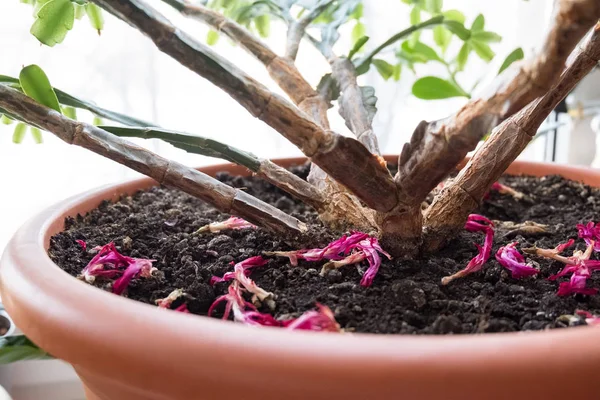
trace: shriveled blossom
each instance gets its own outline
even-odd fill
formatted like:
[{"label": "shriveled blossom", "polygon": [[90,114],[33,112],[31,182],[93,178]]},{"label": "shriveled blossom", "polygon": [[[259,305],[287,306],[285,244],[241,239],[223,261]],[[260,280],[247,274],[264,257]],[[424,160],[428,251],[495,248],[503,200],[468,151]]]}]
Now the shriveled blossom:
[{"label": "shriveled blossom", "polygon": [[209,282],[213,285],[219,282],[229,281],[234,279],[238,282],[257,299],[262,303],[264,303],[272,309],[276,306],[273,301],[274,295],[270,292],[266,291],[258,286],[253,280],[249,278],[250,270],[251,268],[264,265],[268,262],[260,256],[255,256],[244,260],[239,263],[235,264],[233,272],[228,272],[221,278],[213,276]]},{"label": "shriveled blossom", "polygon": [[466,267],[462,270],[450,276],[443,277],[441,281],[442,285],[446,285],[455,279],[460,278],[480,270],[490,257],[493,243],[494,233],[493,224],[491,220],[483,216],[475,214],[470,214],[464,228],[470,232],[485,232],[485,238],[483,247],[478,244],[475,244],[478,250],[478,254],[474,258],[470,260]]},{"label": "shriveled blossom", "polygon": [[118,294],[122,294],[133,278],[140,277],[150,277],[155,268],[152,267],[153,260],[128,257],[121,254],[117,251],[113,242],[101,247],[97,253],[83,270],[80,277],[89,283],[93,283],[97,277],[112,279],[118,278],[113,282],[112,289],[113,293]]},{"label": "shriveled blossom", "polygon": [[542,249],[538,248],[524,249],[525,252],[552,259],[565,263],[565,267],[558,273],[549,277],[549,280],[555,280],[571,273],[571,277],[569,281],[560,283],[557,295],[564,296],[577,293],[587,295],[592,295],[597,293],[599,289],[587,287],[587,281],[593,272],[600,269],[600,261],[590,260],[595,244],[593,240],[589,243],[585,252],[579,251],[575,251],[571,257],[560,256],[560,253],[575,242],[571,239],[566,243],[558,245],[555,249]]},{"label": "shriveled blossom", "polygon": [[225,310],[223,314],[223,319],[228,319],[232,313],[234,321],[253,326],[268,326],[285,328],[291,330],[331,331],[336,332],[341,330],[335,319],[333,312],[327,307],[317,303],[317,310],[308,311],[297,318],[280,321],[269,314],[258,312],[253,304],[244,300],[239,283],[235,279],[228,289],[228,293],[217,298],[208,310],[208,315],[211,316],[218,305],[225,302]]},{"label": "shriveled blossom", "polygon": [[182,289],[175,289],[166,297],[161,299],[157,299],[155,302],[159,308],[169,309],[174,301],[185,295],[185,294]]},{"label": "shriveled blossom", "polygon": [[82,271],[81,277],[89,283],[93,283],[96,277],[114,278],[124,273],[119,268],[127,267],[130,263],[132,258],[121,255],[116,249],[113,242],[101,247],[99,251]]},{"label": "shriveled blossom", "polygon": [[238,217],[232,216],[224,221],[218,222],[214,222],[204,226],[198,229],[195,233],[200,233],[208,231],[215,233],[225,230],[233,229],[236,230],[252,228],[256,228],[256,226],[245,220]]},{"label": "shriveled blossom", "polygon": [[87,243],[85,241],[81,240],[76,240],[76,243],[78,243],[84,251],[87,249]]},{"label": "shriveled blossom", "polygon": [[498,182],[496,182],[491,186],[491,190],[497,191],[498,192],[502,194],[506,194],[512,196],[514,199],[519,200],[524,198],[525,197],[523,193],[516,190],[506,185],[502,184]]},{"label": "shriveled blossom", "polygon": [[585,321],[587,325],[591,325],[593,326],[600,325],[600,317],[594,315],[587,311],[581,310],[576,310],[575,313],[577,315],[585,318]]},{"label": "shriveled blossom", "polygon": [[500,264],[511,271],[513,278],[517,279],[538,274],[539,270],[526,263],[524,258],[515,247],[519,243],[514,242],[500,248],[497,252],[495,257]]},{"label": "shriveled blossom", "polygon": [[323,266],[321,273],[323,276],[327,270],[338,268],[346,265],[358,263],[366,259],[369,263],[369,267],[361,280],[361,285],[367,287],[371,285],[380,267],[381,263],[380,253],[391,259],[390,255],[382,249],[377,239],[369,236],[368,234],[360,232],[354,232],[349,236],[345,235],[323,248],[311,249],[305,249],[293,251],[281,252],[266,252],[263,254],[288,257],[292,265],[297,265],[299,259],[311,261],[331,260]]},{"label": "shriveled blossom", "polygon": [[369,237],[368,234],[360,232],[354,232],[350,235],[344,235],[338,239],[332,242],[323,248],[304,249],[292,251],[286,251],[264,252],[265,255],[287,257],[289,258],[291,264],[294,266],[298,265],[298,260],[300,259],[313,262],[315,261],[328,260],[341,260],[361,241]]},{"label": "shriveled blossom", "polygon": [[576,225],[578,232],[579,237],[583,239],[589,245],[593,240],[594,244],[594,251],[600,251],[600,224],[597,225],[591,221],[584,225],[580,223]]},{"label": "shriveled blossom", "polygon": [[112,292],[119,295],[123,293],[130,283],[133,278],[140,277],[149,278],[152,274],[155,269],[152,265],[153,260],[143,259],[138,259],[132,258],[130,263],[123,273],[121,277],[114,281],[112,288]]}]

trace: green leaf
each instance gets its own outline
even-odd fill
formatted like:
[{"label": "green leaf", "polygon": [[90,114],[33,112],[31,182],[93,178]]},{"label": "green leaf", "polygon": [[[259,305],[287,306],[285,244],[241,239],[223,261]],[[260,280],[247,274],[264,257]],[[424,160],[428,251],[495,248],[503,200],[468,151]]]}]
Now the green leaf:
[{"label": "green leaf", "polygon": [[351,39],[353,43],[357,43],[359,39],[365,37],[366,29],[364,24],[359,22],[357,22],[354,26],[351,33]]},{"label": "green leaf", "polygon": [[425,10],[432,14],[436,14],[440,13],[443,6],[443,0],[425,0],[425,2],[424,6]]},{"label": "green leaf", "polygon": [[440,57],[434,49],[427,45],[421,42],[417,42],[411,49],[414,54],[418,54],[423,56],[426,61],[442,61]]},{"label": "green leaf", "polygon": [[505,59],[502,64],[498,72],[499,75],[501,73],[506,69],[513,63],[524,58],[524,54],[523,49],[519,47],[511,52]]},{"label": "green leaf", "polygon": [[52,357],[24,336],[17,336],[0,339],[0,364],[6,364],[18,361],[41,359],[51,359]]},{"label": "green leaf", "polygon": [[13,143],[18,144],[22,143],[23,140],[27,131],[28,126],[24,123],[19,123],[15,126],[12,138]]},{"label": "green leaf", "polygon": [[75,9],[75,17],[77,20],[81,20],[86,14],[86,7],[78,4],[76,4],[74,5]]},{"label": "green leaf", "polygon": [[392,76],[394,80],[395,81],[399,81],[401,76],[402,64],[398,63],[399,64],[394,65],[394,71]]},{"label": "green leaf", "polygon": [[68,106],[64,107],[62,107],[62,111],[65,116],[71,119],[76,120],[77,120],[77,116],[76,109],[72,107]]},{"label": "green leaf", "polygon": [[479,31],[483,31],[485,24],[485,18],[483,14],[479,14],[475,19],[471,27],[471,30],[475,32]]},{"label": "green leaf", "polygon": [[478,41],[488,43],[495,43],[500,42],[502,41],[502,37],[496,33],[487,31],[479,31],[475,32],[475,31],[471,33],[471,38]]},{"label": "green leaf", "polygon": [[260,36],[264,38],[269,36],[270,30],[270,16],[267,14],[263,14],[258,16],[254,19],[254,24]]},{"label": "green leaf", "polygon": [[351,20],[352,19],[358,20],[363,17],[363,14],[364,8],[362,3],[359,3],[354,10],[350,16]]},{"label": "green leaf", "polygon": [[359,52],[369,39],[369,37],[367,36],[362,36],[362,37],[355,41],[354,45],[350,52],[349,53],[347,58],[350,59],[358,52]]},{"label": "green leaf", "polygon": [[21,87],[25,94],[38,102],[59,112],[61,112],[60,106],[55,92],[50,83],[48,78],[42,69],[38,66],[34,64],[23,68],[20,73],[19,80]]},{"label": "green leaf", "polygon": [[213,46],[218,42],[219,38],[219,33],[213,30],[209,30],[207,34],[206,41],[209,46]]},{"label": "green leaf", "polygon": [[457,56],[456,63],[457,61],[457,67],[458,71],[460,71],[464,70],[464,68],[468,60],[469,54],[470,56],[471,48],[469,42],[464,42]]},{"label": "green leaf", "polygon": [[463,24],[457,21],[451,20],[445,20],[444,25],[453,33],[458,36],[461,40],[465,41],[469,39],[471,35],[471,32],[466,28],[465,28]]},{"label": "green leaf", "polygon": [[35,143],[37,144],[41,144],[43,143],[43,139],[41,131],[38,128],[34,127],[30,127],[30,132],[32,136]]},{"label": "green leaf", "polygon": [[470,44],[473,49],[481,59],[487,62],[489,62],[494,58],[495,54],[487,44],[474,40],[470,40]]},{"label": "green leaf", "polygon": [[103,125],[104,123],[103,119],[101,117],[95,116],[94,115],[93,121],[93,125],[97,126],[99,125]]},{"label": "green leaf", "polygon": [[465,24],[464,23],[466,19],[464,14],[458,10],[452,9],[453,10],[448,10],[443,12],[442,14],[446,19],[451,20],[457,21],[463,24]]},{"label": "green leaf", "polygon": [[441,48],[444,53],[452,40],[452,33],[447,29],[443,26],[436,26],[433,30],[433,37],[436,44]]},{"label": "green leaf", "polygon": [[411,25],[415,25],[421,22],[421,11],[419,7],[413,7],[410,13],[410,23]]},{"label": "green leaf", "polygon": [[434,76],[429,76],[421,78],[415,82],[412,88],[412,93],[418,98],[427,100],[444,99],[454,97],[468,97],[468,95],[461,89],[451,82]]},{"label": "green leaf", "polygon": [[383,79],[387,81],[389,78],[393,76],[394,72],[394,66],[387,62],[387,61],[380,59],[373,59],[372,62],[381,76],[383,77]]},{"label": "green leaf", "polygon": [[13,123],[13,119],[3,114],[0,118],[0,122],[5,125],[9,125]]},{"label": "green leaf", "polygon": [[93,28],[97,30],[98,34],[100,35],[102,30],[104,27],[104,18],[102,13],[102,9],[93,3],[88,3],[85,7],[90,22]]},{"label": "green leaf", "polygon": [[37,13],[37,18],[31,28],[30,32],[42,43],[50,47],[62,42],[65,38],[68,31],[72,29],[75,17],[74,4],[69,0],[51,0],[42,6]]}]

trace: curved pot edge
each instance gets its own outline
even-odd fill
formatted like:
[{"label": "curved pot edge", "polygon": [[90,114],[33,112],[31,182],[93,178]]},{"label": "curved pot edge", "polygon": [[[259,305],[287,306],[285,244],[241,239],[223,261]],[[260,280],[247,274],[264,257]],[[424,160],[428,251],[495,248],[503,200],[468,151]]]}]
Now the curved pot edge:
[{"label": "curved pot edge", "polygon": [[[283,379],[298,374],[312,375],[316,381],[324,373],[333,375],[330,384],[337,379],[347,384],[356,373],[356,362],[363,367],[355,379],[384,381],[393,388],[398,378],[431,381],[452,374],[474,374],[485,365],[487,370],[508,371],[513,380],[518,381],[542,365],[550,371],[559,371],[566,365],[574,366],[583,379],[600,361],[599,329],[583,327],[563,331],[433,337],[384,336],[363,334],[341,335],[288,332],[278,329],[254,329],[219,320],[162,311],[155,307],[115,296],[85,284],[66,274],[50,261],[45,252],[50,235],[61,229],[64,217],[73,204],[85,204],[81,212],[97,206],[99,197],[123,192],[119,188],[149,186],[152,180],[143,178],[134,182],[102,188],[70,199],[43,212],[20,229],[9,245],[0,262],[0,287],[6,307],[22,330],[43,348],[76,365],[85,365],[90,360],[96,360],[93,370],[112,370],[115,377],[128,377],[135,381],[130,371],[141,362],[157,368],[170,363],[190,363],[200,355],[209,366],[226,363],[231,373],[242,375],[252,368],[253,375],[281,373]],[[514,173],[544,171],[586,180],[600,187],[600,173],[581,168],[517,162],[508,171]],[[141,343],[139,337],[109,322],[124,321],[138,332],[154,332]],[[585,357],[573,349],[573,343],[591,343]],[[209,369],[190,372],[188,378],[213,372]],[[202,170],[213,173],[226,167],[221,165]],[[226,361],[233,350],[239,355],[235,362]],[[454,369],[449,373],[447,363],[454,363]],[[154,350],[152,354],[147,353],[148,346]],[[258,357],[263,363],[255,365]],[[286,360],[295,360],[293,366]]]}]

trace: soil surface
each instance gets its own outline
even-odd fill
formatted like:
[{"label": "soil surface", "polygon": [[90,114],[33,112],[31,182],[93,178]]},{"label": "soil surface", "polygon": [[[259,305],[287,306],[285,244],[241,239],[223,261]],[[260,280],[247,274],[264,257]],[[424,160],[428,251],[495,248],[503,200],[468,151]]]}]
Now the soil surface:
[{"label": "soil surface", "polygon": [[[526,199],[516,200],[512,196],[493,192],[477,212],[497,222],[492,255],[481,271],[441,286],[441,278],[461,270],[477,253],[474,243],[483,243],[483,234],[464,231],[441,252],[412,260],[384,260],[371,288],[360,287],[359,282],[367,265],[349,265],[322,277],[319,272],[323,262],[300,262],[298,266],[291,266],[286,258],[272,258],[266,266],[255,269],[250,277],[261,287],[277,296],[275,318],[288,318],[313,308],[317,301],[331,308],[341,326],[348,331],[380,333],[425,334],[475,333],[547,329],[570,326],[563,316],[581,309],[600,314],[600,295],[557,297],[558,283],[546,279],[563,267],[559,262],[527,256],[527,260],[542,270],[537,276],[516,280],[493,258],[499,247],[513,241],[519,242],[518,249],[534,246],[552,248],[570,238],[577,239],[576,249],[584,250],[585,243],[577,237],[576,224],[596,220],[600,214],[600,190],[556,176],[539,178],[506,176],[500,181],[526,194]],[[220,276],[233,269],[230,264],[266,251],[299,249],[262,229],[231,230],[220,233],[193,234],[200,226],[228,218],[201,201],[179,191],[156,187],[122,199],[114,204],[106,202],[86,215],[66,220],[66,231],[53,236],[49,251],[50,257],[69,274],[77,276],[94,255],[92,248],[114,242],[122,253],[129,256],[154,259],[158,271],[150,278],[135,278],[124,296],[150,304],[181,287],[188,295],[187,306],[192,313],[204,315],[215,298],[226,291],[228,284],[208,285],[212,275]],[[251,194],[310,224],[315,228],[314,243],[305,243],[302,247],[323,247],[335,237],[320,227],[314,211],[261,179],[239,177],[221,173],[218,179],[236,188],[242,188]],[[547,232],[540,235],[520,234],[502,221],[520,222],[531,221],[547,225]],[[600,287],[600,272],[588,280],[588,287]],[[301,166],[291,170],[305,178],[307,167]],[[95,285],[110,291],[110,283],[97,280]],[[88,245],[86,252],[75,241],[84,240]],[[571,320],[571,325],[585,322]]]}]

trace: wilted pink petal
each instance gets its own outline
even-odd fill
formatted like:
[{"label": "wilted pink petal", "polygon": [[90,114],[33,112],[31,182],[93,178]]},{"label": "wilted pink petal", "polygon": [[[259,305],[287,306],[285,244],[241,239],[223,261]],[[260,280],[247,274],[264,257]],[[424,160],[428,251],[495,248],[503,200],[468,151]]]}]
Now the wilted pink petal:
[{"label": "wilted pink petal", "polygon": [[441,281],[442,285],[446,285],[455,279],[460,278],[480,270],[490,257],[492,248],[494,235],[493,224],[488,218],[475,214],[470,214],[464,228],[471,232],[476,232],[481,231],[485,232],[485,238],[483,247],[478,244],[475,244],[478,250],[478,254],[471,260],[464,269],[450,276],[443,277]]},{"label": "wilted pink petal", "polygon": [[585,225],[581,224],[577,224],[578,233],[579,237],[583,239],[589,245],[594,241],[594,251],[600,251],[600,224],[596,225],[594,222],[590,221]]},{"label": "wilted pink petal", "polygon": [[256,307],[243,299],[239,282],[233,281],[228,289],[228,293],[217,298],[210,307],[207,314],[211,316],[218,305],[223,302],[226,302],[225,310],[222,319],[228,319],[229,316],[232,310],[234,311],[234,319],[247,308],[255,311]]},{"label": "wilted pink petal", "polygon": [[561,253],[568,248],[572,246],[575,242],[575,240],[573,239],[569,239],[566,243],[560,244],[556,246],[554,250],[559,254]]},{"label": "wilted pink petal", "polygon": [[353,253],[346,257],[340,260],[330,261],[323,265],[321,272],[321,276],[325,276],[326,272],[332,269],[336,269],[346,265],[356,264],[366,259],[367,255],[362,251],[358,251]]},{"label": "wilted pink petal", "polygon": [[189,313],[189,310],[187,309],[187,305],[184,303],[174,309],[174,311],[186,313]]},{"label": "wilted pink petal", "polygon": [[[110,270],[117,270],[120,268],[126,267],[131,263],[133,259],[129,257],[121,255],[116,249],[114,244],[112,242],[100,248],[99,252],[97,253],[83,270],[81,276],[89,283],[94,282],[96,276],[102,276],[102,271],[109,267]],[[114,276],[118,273],[112,271],[109,275]]]},{"label": "wilted pink petal", "polygon": [[574,314],[584,317],[587,325],[600,325],[600,317],[595,316],[589,312],[588,311],[580,310],[576,310]]},{"label": "wilted pink petal", "polygon": [[183,296],[184,296],[184,293],[182,289],[175,289],[166,297],[162,299],[157,299],[155,302],[159,308],[162,308],[169,309],[174,301]]},{"label": "wilted pink petal", "polygon": [[208,231],[215,233],[225,230],[232,229],[237,230],[241,229],[256,228],[256,226],[245,220],[239,217],[231,216],[230,218],[224,221],[211,223],[202,227],[198,229],[195,233],[199,233],[203,232]]},{"label": "wilted pink petal", "polygon": [[147,278],[150,277],[154,269],[151,263],[155,260],[141,259],[136,259],[134,258],[124,272],[123,275],[114,282],[112,288],[113,293],[120,295],[124,292],[133,278],[138,277],[143,277]]},{"label": "wilted pink petal", "polygon": [[357,248],[364,252],[370,267],[365,272],[360,282],[361,286],[366,287],[371,286],[381,264],[381,259],[378,253],[384,254],[390,260],[391,256],[381,248],[377,239],[375,238],[368,238],[358,243]]},{"label": "wilted pink petal", "polygon": [[493,190],[497,191],[502,194],[507,194],[518,200],[523,198],[524,194],[508,186],[502,184],[498,182],[495,182],[491,187],[490,189]]},{"label": "wilted pink petal", "polygon": [[339,332],[340,328],[335,319],[333,312],[327,306],[317,303],[317,310],[307,311],[298,318],[286,321],[283,321],[283,325],[286,329],[295,330],[328,331],[333,332]]},{"label": "wilted pink petal", "polygon": [[562,282],[559,284],[559,288],[557,292],[557,296],[565,296],[578,293],[585,295],[593,295],[599,292],[597,288],[586,288],[587,279],[591,276],[585,273],[580,273],[578,272],[572,274],[570,281],[566,282]]},{"label": "wilted pink petal", "polygon": [[357,243],[369,237],[368,234],[360,232],[353,232],[350,236],[344,235],[340,238],[332,242],[323,248],[305,249],[289,251],[264,252],[265,255],[271,255],[283,257],[288,257],[292,265],[295,266],[298,264],[298,259],[302,259],[308,261],[335,260],[340,260],[354,248],[356,247]]},{"label": "wilted pink petal", "polygon": [[[251,272],[251,268],[258,266],[262,266],[266,265],[268,261],[264,259],[260,256],[255,256],[244,260],[238,264],[244,271],[245,275],[248,276]],[[210,284],[214,285],[218,283],[234,280],[236,272],[235,271],[225,273],[222,277],[212,276],[210,280]],[[233,262],[230,262],[231,265],[237,265]]]},{"label": "wilted pink petal", "polygon": [[76,243],[78,243],[84,251],[87,249],[87,243],[85,241],[81,240],[76,240]]},{"label": "wilted pink petal", "polygon": [[518,279],[524,277],[531,276],[539,273],[539,270],[534,268],[528,264],[526,264],[523,256],[515,248],[517,241],[500,248],[496,254],[496,259],[501,265],[510,270],[514,279]]}]

